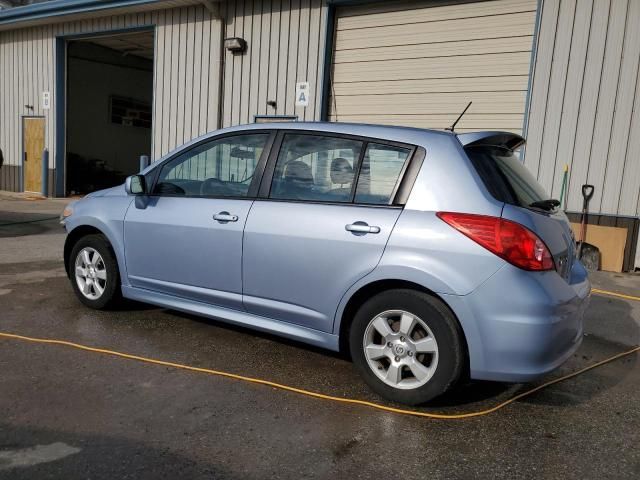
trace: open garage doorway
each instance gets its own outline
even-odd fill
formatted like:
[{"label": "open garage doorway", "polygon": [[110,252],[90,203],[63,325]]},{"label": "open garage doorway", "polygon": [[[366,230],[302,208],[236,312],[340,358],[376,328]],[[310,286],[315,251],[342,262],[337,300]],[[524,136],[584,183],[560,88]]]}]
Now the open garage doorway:
[{"label": "open garage doorway", "polygon": [[152,123],[154,32],[149,30],[114,34],[71,40],[67,43],[66,142],[66,195],[83,194],[121,184],[127,176],[139,171],[139,157],[151,153]]}]

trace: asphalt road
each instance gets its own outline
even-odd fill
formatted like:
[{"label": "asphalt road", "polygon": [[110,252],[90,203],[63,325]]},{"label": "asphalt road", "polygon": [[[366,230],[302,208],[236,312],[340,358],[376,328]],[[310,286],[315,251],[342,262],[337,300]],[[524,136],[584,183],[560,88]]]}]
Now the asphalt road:
[{"label": "asphalt road", "polygon": [[[420,419],[318,400],[262,386],[56,346],[0,339],[0,478],[23,479],[56,478],[256,478],[447,478],[547,478],[640,478],[640,384],[639,355],[631,356],[544,390],[488,416],[466,420],[448,421]],[[358,378],[350,362],[335,354],[212,321],[135,303],[115,312],[94,312],[82,306],[74,296],[59,259],[63,236],[55,219],[40,222],[0,227],[0,331],[67,340],[160,359],[258,377],[326,393],[381,402]],[[586,335],[580,351],[556,375],[566,373],[640,343],[640,303],[594,295],[586,320]],[[423,410],[452,413],[479,410],[495,404],[531,386],[475,382]],[[61,204],[0,199],[0,224],[42,218],[61,209]],[[640,295],[640,276],[596,274],[593,281],[600,287]]]}]

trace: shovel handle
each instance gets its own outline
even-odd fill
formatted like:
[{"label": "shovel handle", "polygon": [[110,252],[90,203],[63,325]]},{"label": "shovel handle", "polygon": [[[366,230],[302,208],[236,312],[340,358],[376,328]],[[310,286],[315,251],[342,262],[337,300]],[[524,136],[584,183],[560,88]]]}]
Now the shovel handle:
[{"label": "shovel handle", "polygon": [[585,201],[586,202],[591,201],[589,200],[593,197],[594,191],[594,186],[589,184],[584,184],[586,185],[582,185],[582,195]]}]

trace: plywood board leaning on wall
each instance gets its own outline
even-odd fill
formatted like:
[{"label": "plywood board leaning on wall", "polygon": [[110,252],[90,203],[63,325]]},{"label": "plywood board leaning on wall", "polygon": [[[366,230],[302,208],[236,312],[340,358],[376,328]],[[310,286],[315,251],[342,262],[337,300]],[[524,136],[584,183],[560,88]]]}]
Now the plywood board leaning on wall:
[{"label": "plywood board leaning on wall", "polygon": [[[627,228],[612,227],[596,225],[586,225],[586,237],[585,241],[599,248],[601,256],[601,260],[600,269],[605,271],[622,272],[625,247],[626,247],[627,232]],[[581,228],[579,223],[571,223],[572,230],[578,240]]]}]

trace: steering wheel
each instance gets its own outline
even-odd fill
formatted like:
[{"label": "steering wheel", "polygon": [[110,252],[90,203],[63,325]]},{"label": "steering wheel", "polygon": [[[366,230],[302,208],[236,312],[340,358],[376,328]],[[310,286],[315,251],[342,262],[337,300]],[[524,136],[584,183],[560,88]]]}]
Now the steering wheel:
[{"label": "steering wheel", "polygon": [[208,178],[203,181],[200,187],[200,195],[215,194],[223,194],[227,192],[227,188],[224,182],[216,178]]}]

